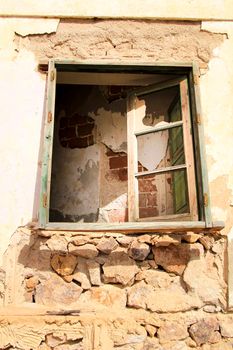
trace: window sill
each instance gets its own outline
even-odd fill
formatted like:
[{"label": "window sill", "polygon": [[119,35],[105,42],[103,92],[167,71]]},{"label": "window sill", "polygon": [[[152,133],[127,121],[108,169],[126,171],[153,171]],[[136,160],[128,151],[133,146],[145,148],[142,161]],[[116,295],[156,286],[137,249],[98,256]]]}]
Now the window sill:
[{"label": "window sill", "polygon": [[177,221],[169,222],[162,221],[160,222],[136,222],[114,223],[69,223],[65,222],[55,223],[50,223],[46,224],[45,228],[38,228],[45,231],[68,231],[91,232],[118,232],[127,234],[128,233],[159,232],[166,232],[171,233],[191,231],[200,232],[206,231],[210,232],[221,231],[224,227],[224,222],[220,221],[213,222],[211,227],[206,227],[206,223],[203,221]]}]

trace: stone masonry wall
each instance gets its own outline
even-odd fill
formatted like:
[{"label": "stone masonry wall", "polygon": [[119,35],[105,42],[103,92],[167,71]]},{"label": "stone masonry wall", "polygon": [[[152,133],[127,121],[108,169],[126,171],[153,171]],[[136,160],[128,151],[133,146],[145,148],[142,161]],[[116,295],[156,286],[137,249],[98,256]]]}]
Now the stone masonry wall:
[{"label": "stone masonry wall", "polygon": [[[23,345],[23,340],[14,340],[17,349],[122,349],[126,350],[135,349],[183,350],[192,349],[232,349],[233,337],[233,316],[224,314],[226,307],[226,287],[224,272],[226,240],[219,233],[197,232],[127,234],[111,233],[92,233],[37,231],[22,229],[15,233],[17,245],[14,241],[9,249],[14,250],[16,265],[16,269],[12,269],[12,256],[6,260],[8,268],[3,294],[8,308],[17,301],[17,305],[30,305],[48,314],[53,315],[53,321],[47,316],[40,319],[41,324],[39,333],[32,326],[30,332],[35,338],[33,347]],[[9,331],[9,327],[17,334],[17,323],[10,318],[0,331],[0,335]],[[4,348],[6,340],[3,335],[0,342],[0,347]],[[54,317],[60,317],[59,321],[54,322]],[[94,338],[98,346],[94,347]]]}]

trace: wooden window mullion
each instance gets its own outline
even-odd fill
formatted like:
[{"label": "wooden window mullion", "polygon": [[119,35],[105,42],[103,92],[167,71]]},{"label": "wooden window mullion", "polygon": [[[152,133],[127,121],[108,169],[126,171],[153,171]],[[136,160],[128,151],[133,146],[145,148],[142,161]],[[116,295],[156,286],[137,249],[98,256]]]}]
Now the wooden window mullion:
[{"label": "wooden window mullion", "polygon": [[128,156],[127,154],[128,162],[128,220],[129,222],[138,220],[139,215],[138,184],[138,180],[135,175],[138,169],[138,162],[137,141],[135,133],[135,103],[136,95],[130,95],[127,100],[127,134]]},{"label": "wooden window mullion", "polygon": [[181,107],[183,123],[183,133],[184,145],[185,161],[187,169],[187,184],[188,188],[189,206],[191,216],[193,220],[197,219],[198,215],[196,195],[195,176],[195,172],[193,152],[192,134],[191,127],[190,115],[189,100],[187,80],[186,79],[180,82],[180,89]]}]

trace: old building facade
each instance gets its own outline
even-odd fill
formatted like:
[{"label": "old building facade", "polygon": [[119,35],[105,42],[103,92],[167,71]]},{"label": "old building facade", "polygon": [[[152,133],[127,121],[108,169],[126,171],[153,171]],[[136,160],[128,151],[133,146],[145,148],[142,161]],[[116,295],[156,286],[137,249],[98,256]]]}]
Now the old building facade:
[{"label": "old building facade", "polygon": [[233,66],[233,7],[230,1],[225,0],[204,4],[200,1],[144,1],[124,2],[86,1],[84,5],[76,1],[38,4],[26,1],[19,6],[14,0],[0,5],[1,154],[2,174],[0,184],[2,201],[0,246],[1,266],[0,292],[1,302],[0,348],[24,350],[133,349],[183,350],[194,349],[233,349],[233,264],[232,249],[233,221],[233,158],[231,152],[233,140]]}]

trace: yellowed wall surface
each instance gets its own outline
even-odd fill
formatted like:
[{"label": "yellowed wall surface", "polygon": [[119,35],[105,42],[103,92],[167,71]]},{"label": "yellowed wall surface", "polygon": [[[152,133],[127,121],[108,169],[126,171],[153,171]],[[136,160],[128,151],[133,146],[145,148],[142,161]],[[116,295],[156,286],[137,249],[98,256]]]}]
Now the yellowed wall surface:
[{"label": "yellowed wall surface", "polygon": [[208,1],[196,0],[195,1],[189,0],[141,0],[137,1],[131,0],[113,0],[109,1],[101,0],[88,0],[84,1],[76,0],[54,0],[38,2],[31,0],[22,0],[19,2],[16,0],[9,0],[0,2],[0,14],[11,16],[33,16],[63,17],[84,18],[88,17],[115,18],[146,18],[169,19],[200,19],[213,20],[211,19],[229,20],[233,20],[233,2],[230,0],[212,0]]},{"label": "yellowed wall surface", "polygon": [[226,225],[225,231],[228,235],[229,243],[228,255],[229,259],[229,297],[230,305],[233,306],[233,241],[233,158],[232,154],[233,144],[233,105],[232,101],[233,91],[233,70],[231,57],[233,52],[233,23],[219,23],[203,22],[202,27],[204,30],[227,33],[228,39],[219,47],[214,50],[213,57],[209,64],[209,71],[201,79],[201,89],[203,112],[203,116],[205,125],[208,168],[208,172],[210,184],[212,212],[213,217],[225,221]]}]

